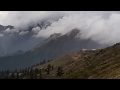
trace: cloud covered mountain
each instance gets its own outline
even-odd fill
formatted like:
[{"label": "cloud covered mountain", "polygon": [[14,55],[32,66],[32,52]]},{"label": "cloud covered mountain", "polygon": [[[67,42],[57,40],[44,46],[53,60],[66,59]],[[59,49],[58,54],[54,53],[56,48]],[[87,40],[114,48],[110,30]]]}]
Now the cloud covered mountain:
[{"label": "cloud covered mountain", "polygon": [[[120,42],[120,37],[119,39],[120,32],[119,27],[120,29],[120,12],[118,11],[0,11],[0,56],[2,56],[21,50],[25,51],[25,52],[21,57],[21,55],[6,57],[6,58],[1,57],[0,62],[3,63],[2,67],[0,68],[5,68],[4,66],[4,61],[11,63],[13,63],[7,66],[12,69],[10,65],[12,65],[19,62],[20,63],[25,63],[23,66],[17,64],[13,67],[25,67],[24,65],[30,65],[35,63],[38,62],[38,58],[40,60],[59,57],[60,56],[66,53],[68,53],[74,51],[78,49],[87,48],[89,49],[94,48],[99,48],[112,45],[116,43]],[[12,58],[14,60],[12,61],[16,60],[17,57],[17,61],[11,62]],[[75,27],[77,30],[74,31]],[[71,30],[73,30],[72,32],[71,34]],[[54,49],[54,52],[50,52],[53,51]],[[29,59],[29,64],[28,62]]]},{"label": "cloud covered mountain", "polygon": [[[0,24],[5,25],[2,27],[0,28],[0,47],[2,47],[0,54],[0,56],[1,56],[20,50],[26,51],[29,50],[45,39],[49,37],[51,35],[55,33],[60,33],[63,35],[67,33],[71,30],[75,28],[77,28],[82,31],[82,36],[80,36],[81,38],[86,39],[91,38],[92,40],[97,42],[103,45],[112,45],[118,42],[120,42],[119,33],[120,35],[120,29],[119,31],[120,25],[119,26],[120,20],[120,12],[118,11],[0,11]],[[7,28],[8,25],[11,25],[15,27],[13,28]],[[1,29],[5,26],[6,26],[5,30],[3,29]]]},{"label": "cloud covered mountain", "polygon": [[5,69],[9,69],[14,70],[16,68],[18,69],[27,67],[35,64],[41,62],[39,61],[47,60],[54,59],[63,55],[69,53],[85,48],[88,49],[99,48],[101,47],[102,49],[101,45],[94,41],[89,38],[90,39],[82,39],[79,37],[76,36],[80,34],[80,30],[76,29],[74,29],[72,30],[64,35],[63,35],[59,33],[52,34],[49,38],[46,39],[42,42],[32,49],[26,52],[25,52],[22,54],[15,55],[11,56],[1,57],[0,60],[0,69],[5,70]]},{"label": "cloud covered mountain", "polygon": [[43,40],[45,39],[42,37],[38,38],[34,38],[34,34],[35,36],[37,32],[38,33],[41,29],[45,28],[44,29],[48,27],[51,23],[46,21],[43,21],[45,22],[41,22],[40,24],[37,24],[37,26],[32,26],[26,29],[22,29],[14,28],[15,27],[10,25],[6,26],[0,25],[0,56],[3,56],[17,51],[20,50],[26,51],[32,48]]}]

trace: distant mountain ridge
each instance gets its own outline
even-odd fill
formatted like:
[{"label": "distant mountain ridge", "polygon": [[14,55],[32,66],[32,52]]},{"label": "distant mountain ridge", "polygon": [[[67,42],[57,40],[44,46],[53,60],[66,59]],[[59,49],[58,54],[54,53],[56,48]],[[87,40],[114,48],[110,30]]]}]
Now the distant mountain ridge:
[{"label": "distant mountain ridge", "polygon": [[30,50],[31,52],[34,51],[43,45],[47,43],[52,40],[54,40],[61,36],[61,33],[55,33],[51,35],[50,36],[50,37],[46,39],[42,42],[36,46],[34,46],[36,47]]},{"label": "distant mountain ridge", "polygon": [[28,51],[23,53],[23,54],[11,56],[3,57],[0,58],[0,70],[10,69],[13,70],[16,68],[19,69],[27,67],[35,64],[41,61],[46,60],[54,59],[66,54],[76,51],[80,50],[84,48],[88,49],[99,48],[102,46],[100,45],[96,42],[95,42],[90,39],[83,39],[75,37],[80,33],[80,30],[74,29],[64,35],[59,34],[61,33],[55,33],[57,34],[49,35],[51,36],[39,44],[34,48]]},{"label": "distant mountain ridge", "polygon": [[20,55],[24,53],[24,51],[20,50],[15,52],[14,52],[3,57],[9,56]]},{"label": "distant mountain ridge", "polygon": [[[34,47],[35,46],[43,40],[44,40],[44,37],[38,38],[33,38],[33,36],[37,33],[33,30],[35,29],[38,28],[36,29],[41,29],[41,30],[46,28],[51,25],[51,22],[49,21],[40,21],[38,24],[30,26],[27,28],[18,28],[14,26],[10,25],[6,26],[2,25],[0,25],[0,56],[4,56],[11,53],[20,50],[18,49],[22,50],[27,51]],[[15,48],[14,46],[15,44]]]},{"label": "distant mountain ridge", "polygon": [[15,27],[11,25],[6,26],[0,25],[0,31],[2,31],[8,29],[8,28],[13,29]]}]

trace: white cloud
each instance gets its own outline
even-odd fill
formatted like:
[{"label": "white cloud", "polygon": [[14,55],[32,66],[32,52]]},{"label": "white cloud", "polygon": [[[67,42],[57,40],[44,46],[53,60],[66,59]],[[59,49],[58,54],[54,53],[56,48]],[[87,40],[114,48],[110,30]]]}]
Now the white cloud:
[{"label": "white cloud", "polygon": [[109,13],[108,15],[104,14],[104,12],[98,13],[93,12],[93,13],[91,12],[87,13],[89,12],[85,12],[81,13],[76,13],[69,15],[65,16],[61,19],[59,19],[59,20],[52,23],[51,26],[49,26],[46,30],[42,30],[38,33],[37,37],[47,37],[52,34],[55,33],[60,33],[64,34],[68,32],[74,28],[76,28],[80,29],[82,34],[81,38],[85,39],[86,38],[91,38],[96,41],[100,43],[101,44],[106,44],[110,45],[115,43],[120,42],[120,37],[119,39],[120,31],[120,15],[118,11],[118,13],[114,12]]},{"label": "white cloud", "polygon": [[[52,24],[45,29],[45,28],[41,30],[40,29],[39,27],[36,27],[32,30],[36,35],[37,33],[36,37],[49,37],[51,34],[56,33],[60,33],[64,34],[68,32],[74,28],[78,28],[81,30],[82,36],[81,38],[85,39],[86,38],[91,38],[96,41],[102,44],[111,44],[115,43],[120,42],[120,37],[119,39],[120,31],[120,12],[116,11],[10,11],[8,12],[0,12],[0,24],[9,25],[7,24],[13,25],[18,28],[28,28],[29,26],[33,26],[40,22],[41,21],[48,20],[52,20]],[[5,30],[5,32],[10,33],[15,32],[15,33],[19,31],[19,29],[16,29],[12,30]],[[23,31],[18,34],[20,35],[24,35],[28,33]],[[61,17],[63,18],[60,18]],[[58,21],[55,21],[56,20]]]},{"label": "white cloud", "polygon": [[7,16],[8,12],[9,11],[0,11],[0,15],[2,18]]},{"label": "white cloud", "polygon": [[34,27],[32,30],[33,33],[38,34],[36,33],[40,32],[41,28],[37,26],[38,27]]},{"label": "white cloud", "polygon": [[21,35],[25,35],[30,32],[28,31],[22,31],[18,34]]},{"label": "white cloud", "polygon": [[[63,15],[64,15],[64,14],[60,12],[50,11],[8,11],[5,17],[0,18],[0,24],[7,25],[14,25],[15,27],[22,28],[28,28],[28,26],[35,25],[39,22],[43,20],[45,20],[52,19],[52,20],[57,18]],[[5,15],[5,12],[0,12],[2,13],[1,16]]]},{"label": "white cloud", "polygon": [[14,35],[14,34],[19,32],[20,29],[15,28],[13,29],[8,28],[3,32],[10,35]]}]

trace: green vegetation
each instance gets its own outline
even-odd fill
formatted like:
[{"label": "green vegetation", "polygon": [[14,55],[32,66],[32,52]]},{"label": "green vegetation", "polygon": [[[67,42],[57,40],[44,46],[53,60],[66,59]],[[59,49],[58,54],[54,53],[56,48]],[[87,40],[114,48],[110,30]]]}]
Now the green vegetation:
[{"label": "green vegetation", "polygon": [[[63,57],[57,59],[43,65],[37,66],[37,68],[41,68],[47,66],[49,64],[54,65],[56,69],[52,71],[50,75],[45,75],[44,78],[50,79],[48,78],[58,79],[56,78],[61,79],[59,78],[64,79],[107,79],[116,78],[120,78],[120,44],[115,44],[114,46],[108,47],[107,48],[94,51],[88,50],[84,52],[82,51],[75,52],[71,54],[63,56]],[[64,74],[60,76],[57,76],[56,73],[58,67],[62,67],[63,69]]]},{"label": "green vegetation", "polygon": [[[16,70],[13,72],[11,74],[9,70],[4,73],[3,71],[1,72],[0,73],[2,77],[10,79],[12,78],[17,79],[120,79],[120,44],[118,43],[113,46],[105,48],[106,49],[94,50],[95,51],[89,50],[82,50],[68,54],[51,61],[49,61],[46,63],[43,62],[43,63],[39,65],[39,64],[33,67],[25,69],[19,72]],[[5,76],[7,75],[9,75],[9,77]]]}]

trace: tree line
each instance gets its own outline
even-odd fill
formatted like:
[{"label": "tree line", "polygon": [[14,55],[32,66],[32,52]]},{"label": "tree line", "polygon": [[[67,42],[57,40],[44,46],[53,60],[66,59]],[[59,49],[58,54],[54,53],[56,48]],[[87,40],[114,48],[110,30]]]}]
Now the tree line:
[{"label": "tree line", "polygon": [[[41,78],[41,70],[40,69],[35,69],[33,70],[33,67],[36,67],[36,66],[42,65],[53,60],[52,59],[51,60],[45,60],[45,59],[42,61],[34,65],[30,66],[23,69],[19,69],[18,71],[17,69],[13,70],[12,72],[11,70],[8,69],[8,70],[2,70],[2,71],[0,71],[0,79],[23,79],[23,78],[26,78],[27,79],[27,78],[30,78],[30,79],[34,78],[33,79],[36,78],[37,74],[39,74],[39,78]],[[33,78],[33,77],[35,77]]]},{"label": "tree line", "polygon": [[[52,59],[50,60],[46,60],[48,61],[44,60],[41,62],[36,64],[29,67],[27,67],[23,69],[17,70],[16,68],[14,71],[6,70],[2,71],[4,70],[0,71],[0,79],[42,79],[42,72],[46,72],[46,74],[50,74],[50,71],[54,70],[54,66],[50,64],[49,64],[43,69],[39,69],[37,68],[33,69],[34,67],[45,64],[46,63],[52,61]],[[63,73],[62,67],[58,67],[58,69],[56,73],[57,76],[61,76]]]}]

